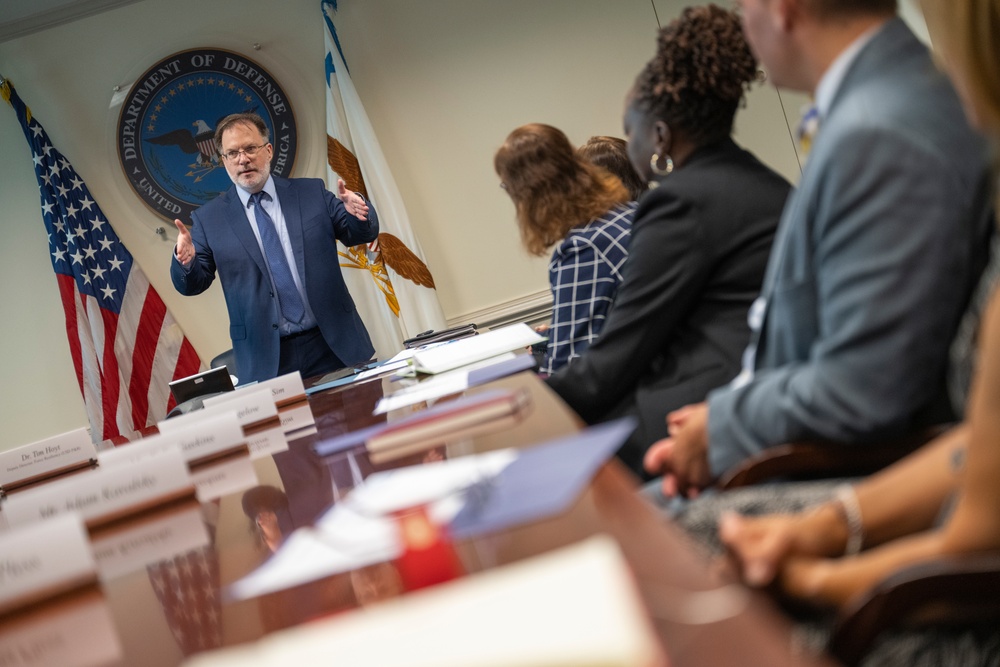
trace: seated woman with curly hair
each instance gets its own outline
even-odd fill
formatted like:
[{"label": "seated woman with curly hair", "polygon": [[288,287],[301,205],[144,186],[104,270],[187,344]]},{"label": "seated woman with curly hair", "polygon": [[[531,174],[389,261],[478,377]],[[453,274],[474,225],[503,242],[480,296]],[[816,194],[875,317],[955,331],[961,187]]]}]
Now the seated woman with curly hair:
[{"label": "seated woman with curly hair", "polygon": [[642,456],[652,443],[667,436],[666,413],[704,399],[707,392],[732,380],[740,371],[741,355],[751,336],[746,315],[760,290],[773,238],[789,188],[788,183],[731,139],[733,120],[748,87],[757,78],[757,65],[745,39],[737,15],[715,6],[689,8],[659,33],[657,55],[644,67],[627,99],[624,123],[632,165],[656,188],[643,195],[636,212],[630,256],[622,284],[601,335],[578,361],[548,378],[549,385],[589,424],[628,414],[639,416],[639,427],[618,456],[643,477]]},{"label": "seated woman with curly hair", "polygon": [[618,178],[577,155],[565,134],[551,125],[529,124],[513,130],[496,154],[494,162],[503,187],[514,202],[522,240],[530,254],[541,255],[558,242],[548,267],[553,297],[553,313],[547,350],[540,369],[544,373],[551,373],[580,356],[598,336],[622,278],[621,270],[628,256],[630,233],[635,204]]}]

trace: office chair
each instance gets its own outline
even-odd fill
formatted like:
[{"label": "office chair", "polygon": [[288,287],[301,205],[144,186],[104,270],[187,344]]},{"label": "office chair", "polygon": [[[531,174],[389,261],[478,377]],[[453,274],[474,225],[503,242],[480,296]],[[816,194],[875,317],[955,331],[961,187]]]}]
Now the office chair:
[{"label": "office chair", "polygon": [[221,353],[213,358],[210,363],[211,368],[226,366],[231,376],[239,377],[238,369],[236,364],[235,355],[232,348]]}]

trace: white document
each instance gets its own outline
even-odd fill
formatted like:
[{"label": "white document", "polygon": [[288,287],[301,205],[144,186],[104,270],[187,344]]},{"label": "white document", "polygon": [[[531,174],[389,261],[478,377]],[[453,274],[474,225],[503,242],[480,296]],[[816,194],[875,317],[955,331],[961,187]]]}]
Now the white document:
[{"label": "white document", "polygon": [[407,407],[423,402],[431,402],[445,396],[461,393],[469,388],[469,375],[471,371],[515,358],[514,353],[504,353],[464,367],[446,372],[412,385],[402,388],[379,400],[373,414],[383,414],[399,408]]},{"label": "white document", "polygon": [[445,396],[460,393],[468,389],[468,370],[460,369],[439,375],[419,383],[400,389],[389,395],[379,399],[373,414],[377,415],[386,413],[390,411],[424,402],[430,402]]},{"label": "white document", "polygon": [[385,374],[408,367],[409,363],[408,359],[404,359],[397,361],[391,361],[357,374],[356,380],[358,381]]},{"label": "white document", "polygon": [[418,372],[433,373],[440,373],[481,361],[501,354],[528,347],[536,343],[541,342],[545,339],[525,323],[521,323],[497,329],[479,335],[453,341],[441,346],[425,350],[418,350],[413,356],[413,366]]},{"label": "white document", "polygon": [[400,551],[399,539],[395,522],[387,517],[362,516],[344,506],[337,505],[327,513],[325,529],[304,527],[293,531],[274,555],[254,571],[231,585],[227,590],[227,595],[234,600],[242,600],[289,588],[336,574],[394,559]]},{"label": "white document", "polygon": [[370,476],[341,502],[336,504],[317,520],[315,527],[295,530],[269,560],[230,587],[228,593],[234,599],[247,599],[396,558],[401,549],[397,525],[391,513],[426,504],[429,518],[438,525],[447,525],[464,505],[463,492],[471,485],[496,475],[517,457],[516,450],[500,450],[479,455],[376,473]]},{"label": "white document", "polygon": [[[344,500],[353,510],[366,515],[382,515],[430,503],[463,491],[474,484],[494,477],[519,457],[515,449],[505,449],[470,456],[379,472],[371,475]],[[318,526],[323,526],[323,517],[318,522]]]}]

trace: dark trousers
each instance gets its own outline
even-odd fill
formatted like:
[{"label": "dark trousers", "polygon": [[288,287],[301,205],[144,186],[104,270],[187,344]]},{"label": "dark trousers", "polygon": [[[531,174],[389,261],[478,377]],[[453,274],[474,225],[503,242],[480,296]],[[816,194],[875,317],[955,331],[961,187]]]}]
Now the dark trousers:
[{"label": "dark trousers", "polygon": [[279,375],[296,371],[300,371],[303,378],[307,378],[325,374],[343,368],[345,365],[330,348],[323,337],[319,327],[283,337],[280,339]]}]

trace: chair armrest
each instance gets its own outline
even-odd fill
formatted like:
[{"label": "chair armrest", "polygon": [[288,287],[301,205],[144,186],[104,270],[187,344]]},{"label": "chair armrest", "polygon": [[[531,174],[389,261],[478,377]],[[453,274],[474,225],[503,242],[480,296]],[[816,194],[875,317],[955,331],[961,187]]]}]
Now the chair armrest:
[{"label": "chair armrest", "polygon": [[956,625],[988,622],[994,626],[1000,621],[1000,553],[985,553],[944,558],[903,569],[885,579],[868,592],[862,594],[837,617],[828,645],[829,652],[846,665],[856,665],[870,650],[881,632],[901,626]]},{"label": "chair armrest", "polygon": [[947,430],[952,425],[938,425],[899,439],[886,442],[849,445],[836,443],[805,442],[784,444],[769,448],[726,471],[715,485],[721,490],[728,490],[776,479],[797,480],[862,476],[875,472],[900,459]]}]

